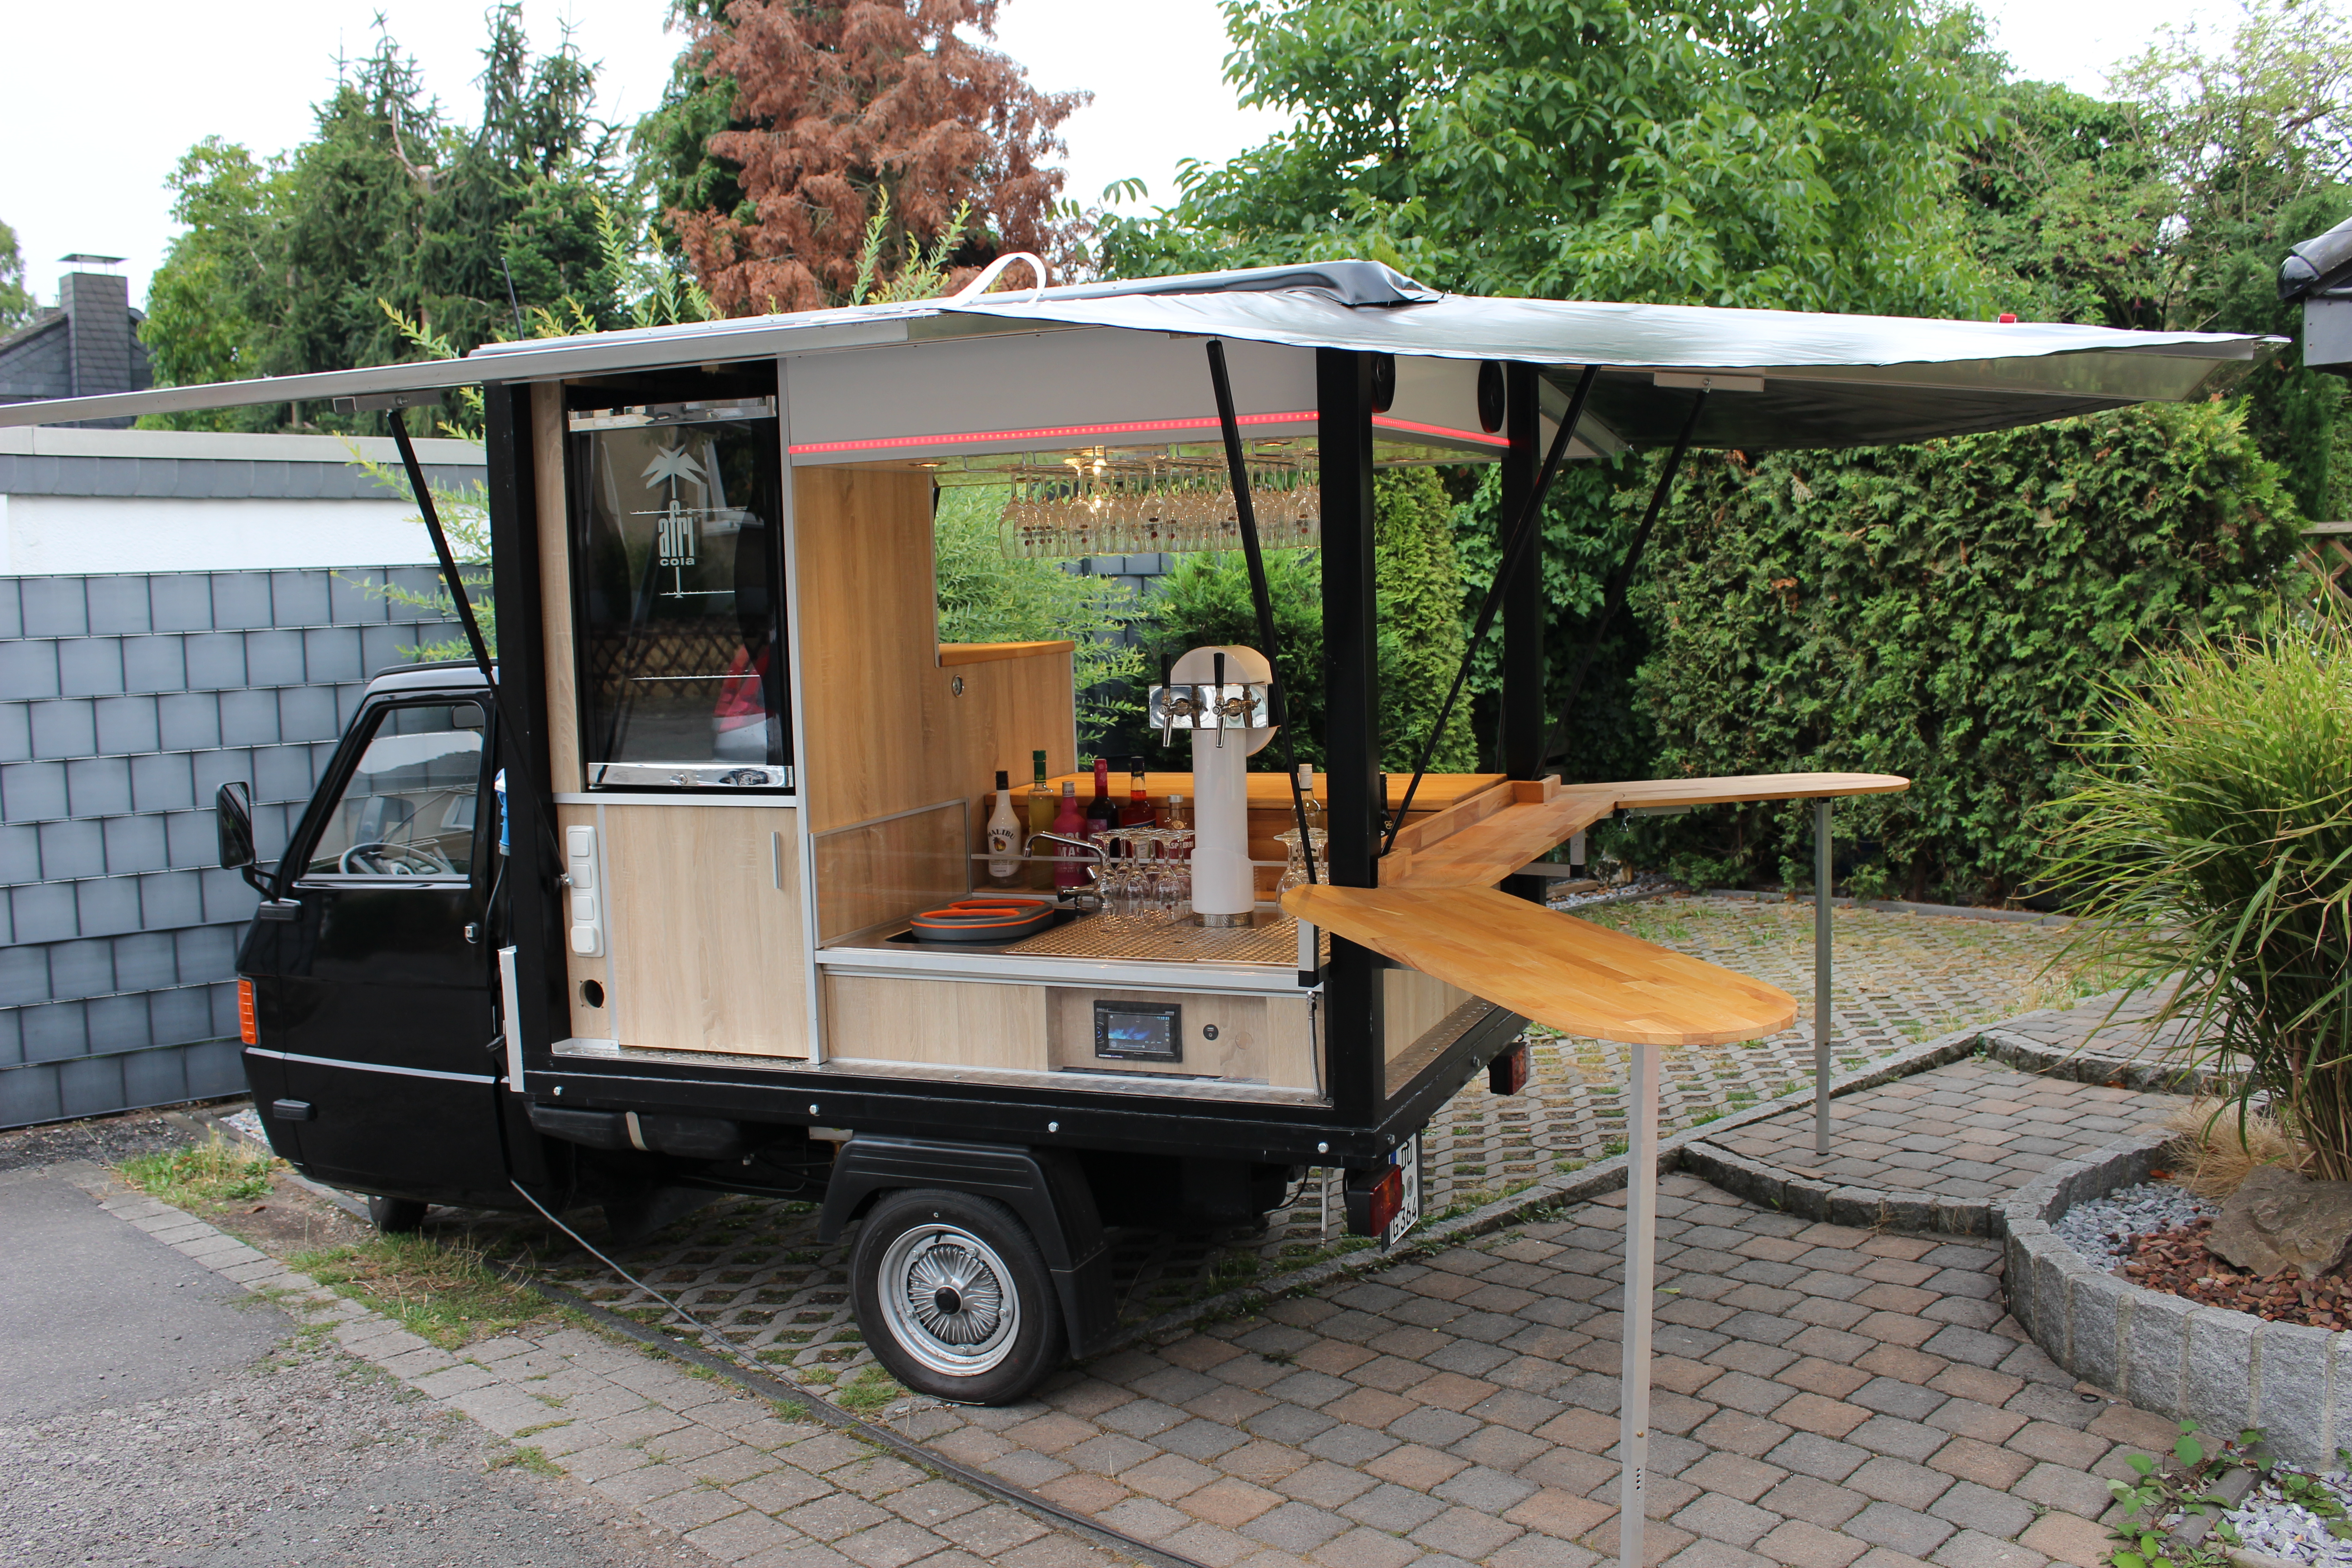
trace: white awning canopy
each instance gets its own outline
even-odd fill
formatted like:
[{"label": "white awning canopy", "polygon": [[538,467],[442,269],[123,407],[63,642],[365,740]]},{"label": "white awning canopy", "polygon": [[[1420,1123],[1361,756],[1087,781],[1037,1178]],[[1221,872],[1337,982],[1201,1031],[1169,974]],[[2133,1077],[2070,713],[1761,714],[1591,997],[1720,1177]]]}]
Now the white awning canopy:
[{"label": "white awning canopy", "polygon": [[2066,324],[1985,322],[1439,294],[1372,262],[1338,262],[818,311],[486,345],[463,359],[0,406],[0,426],[61,423],[232,405],[363,396],[813,353],[850,353],[931,339],[1091,327],[1435,359],[1517,361],[1547,366],[1557,383],[1584,366],[1601,366],[1589,416],[1618,440],[1644,446],[1672,441],[1698,386],[1714,390],[1696,434],[1700,445],[1783,447],[1873,445],[2011,426],[2139,402],[2193,399],[2220,389],[2284,342],[2249,334],[2126,331]]}]

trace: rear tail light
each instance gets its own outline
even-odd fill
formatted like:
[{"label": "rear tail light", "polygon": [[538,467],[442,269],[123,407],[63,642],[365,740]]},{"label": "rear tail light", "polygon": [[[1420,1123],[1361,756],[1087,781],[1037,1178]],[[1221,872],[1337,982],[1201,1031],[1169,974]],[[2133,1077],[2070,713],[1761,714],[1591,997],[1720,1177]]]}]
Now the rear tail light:
[{"label": "rear tail light", "polygon": [[1403,1171],[1392,1164],[1377,1171],[1349,1172],[1345,1197],[1349,1233],[1360,1236],[1382,1236],[1402,1207],[1403,1196]]},{"label": "rear tail light", "polygon": [[1490,1062],[1488,1068],[1488,1088],[1496,1095],[1514,1095],[1525,1089],[1529,1074],[1529,1050],[1526,1041],[1521,1038]]},{"label": "rear tail light", "polygon": [[236,984],[237,1009],[240,1037],[243,1043],[248,1046],[257,1046],[257,1024],[254,985],[250,979],[240,978]]}]

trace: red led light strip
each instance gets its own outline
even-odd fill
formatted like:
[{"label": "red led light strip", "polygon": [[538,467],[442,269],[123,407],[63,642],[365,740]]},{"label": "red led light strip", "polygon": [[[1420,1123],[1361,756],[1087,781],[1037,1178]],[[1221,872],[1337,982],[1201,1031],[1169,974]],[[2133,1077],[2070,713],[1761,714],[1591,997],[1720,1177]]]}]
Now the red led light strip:
[{"label": "red led light strip", "polygon": [[[1218,423],[1214,417],[1204,417],[910,436],[793,445],[789,451],[795,456],[1006,441],[1082,439],[1112,436],[1215,429]],[[1372,422],[1377,428],[1416,433],[1499,447],[1507,447],[1507,437],[1375,415]],[[1238,423],[1245,426],[1313,422],[1317,415],[1311,410],[1240,416]]]},{"label": "red led light strip", "polygon": [[1419,433],[1498,447],[1508,447],[1509,442],[1506,437],[1396,418],[1382,415],[1375,415],[1371,422],[1378,428]]},{"label": "red led light strip", "polygon": [[[1216,417],[1205,417],[914,436],[794,445],[789,448],[793,456],[982,442],[1082,438],[1105,436],[1218,428]],[[1311,422],[1317,417],[1313,410],[1242,416],[1238,422],[1244,426]]]}]

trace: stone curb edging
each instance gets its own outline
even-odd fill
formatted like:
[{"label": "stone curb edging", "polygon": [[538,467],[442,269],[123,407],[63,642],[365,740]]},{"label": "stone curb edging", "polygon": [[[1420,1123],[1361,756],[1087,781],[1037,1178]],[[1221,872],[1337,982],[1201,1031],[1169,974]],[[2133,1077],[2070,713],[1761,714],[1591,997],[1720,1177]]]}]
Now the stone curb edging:
[{"label": "stone curb edging", "polygon": [[1701,1140],[1684,1149],[1682,1166],[1734,1195],[1801,1217],[1855,1228],[1890,1228],[1935,1234],[1980,1237],[1993,1235],[1993,1207],[1988,1203],[1808,1181]]},{"label": "stone curb edging", "polygon": [[2210,1094],[2226,1088],[2222,1076],[2205,1067],[2166,1067],[2157,1062],[2105,1055],[2084,1050],[2064,1051],[1996,1026],[1982,1032],[1987,1055],[2020,1069],[2077,1082],[2121,1087],[2134,1091],[2190,1095]]},{"label": "stone curb edging", "polygon": [[2265,1430],[2273,1452],[2296,1464],[2333,1463],[2336,1445],[2352,1440],[2352,1334],[2274,1321],[2141,1287],[2096,1267],[2057,1235],[2051,1223],[2075,1204],[2145,1181],[2173,1137],[2167,1132],[2144,1132],[2053,1169],[2001,1203],[2006,1240],[2003,1288],[2011,1312],[2041,1348],[2067,1371],[2141,1407],[2232,1435],[2254,1426]]}]

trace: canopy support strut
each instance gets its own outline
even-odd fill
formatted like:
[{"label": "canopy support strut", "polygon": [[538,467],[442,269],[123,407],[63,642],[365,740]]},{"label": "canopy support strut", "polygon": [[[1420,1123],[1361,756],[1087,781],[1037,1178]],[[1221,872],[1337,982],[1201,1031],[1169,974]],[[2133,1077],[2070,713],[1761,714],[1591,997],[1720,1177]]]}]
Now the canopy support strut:
[{"label": "canopy support strut", "polygon": [[[399,407],[386,409],[388,425],[434,548],[475,663],[485,679],[488,698],[498,716],[500,744],[507,752],[510,791],[528,787],[532,774],[523,745],[524,731],[520,718],[511,711],[466,588]],[[552,801],[541,801],[544,809],[539,813],[544,847],[551,853],[551,863],[561,868],[563,860],[554,837]]]},{"label": "canopy support strut", "polygon": [[1541,506],[1580,419],[1600,366],[1586,366],[1521,512],[1515,521],[1497,562],[1496,574],[1465,644],[1463,658],[1448,691],[1436,714],[1398,809],[1389,822],[1382,844],[1382,853],[1392,847],[1478,652],[1504,601],[1508,583],[1530,552],[1531,542],[1540,536]]},{"label": "canopy support strut", "polygon": [[[1287,720],[1270,595],[1244,450],[1222,341],[1212,338],[1206,350],[1259,634],[1269,667],[1268,719],[1278,727],[1307,884],[1318,882],[1317,858],[1295,761],[1295,744]],[[1301,984],[1309,984],[1307,963],[1301,962]],[[1301,943],[1302,959],[1313,951]]]},{"label": "canopy support strut", "polygon": [[1629,589],[1656,521],[1669,495],[1710,393],[1703,388],[1696,393],[1681,431],[1661,473],[1642,521],[1623,560],[1606,583],[1603,604],[1570,679],[1560,710],[1540,754],[1548,762],[1565,742],[1567,724],[1590,668]]}]

